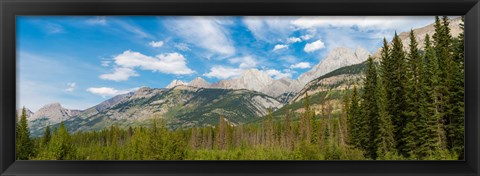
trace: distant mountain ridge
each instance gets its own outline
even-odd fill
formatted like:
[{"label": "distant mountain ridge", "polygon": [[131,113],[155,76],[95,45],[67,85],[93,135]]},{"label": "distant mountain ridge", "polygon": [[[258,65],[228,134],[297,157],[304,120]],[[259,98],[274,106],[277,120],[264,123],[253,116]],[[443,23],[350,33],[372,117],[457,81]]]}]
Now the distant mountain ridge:
[{"label": "distant mountain ridge", "polygon": [[[82,111],[64,109],[59,103],[48,105],[42,108],[36,113],[39,118],[31,119],[30,124],[33,135],[41,135],[45,126],[50,125],[54,127],[59,125],[61,121],[57,120],[62,118],[69,130],[73,132],[93,130],[99,130],[114,124],[126,127],[133,125],[138,125],[144,123],[150,119],[155,118],[165,119],[168,124],[171,128],[199,126],[212,126],[216,124],[220,116],[224,116],[231,124],[235,125],[242,124],[267,114],[269,108],[278,109],[284,105],[274,98],[259,92],[243,89],[233,90],[235,89],[201,88],[183,85],[179,85],[169,89],[163,88],[159,89],[143,87],[134,92],[116,96],[97,105]],[[39,117],[46,117],[49,112],[53,119]]]},{"label": "distant mountain ridge", "polygon": [[184,82],[180,80],[174,80],[165,88],[172,88],[176,86],[185,85],[201,88],[211,88],[234,89],[246,89],[264,93],[264,94],[281,99],[286,97],[288,100],[293,96],[285,96],[295,94],[304,87],[307,83],[316,78],[336,69],[347,66],[360,63],[366,60],[370,54],[365,48],[358,47],[354,50],[344,47],[340,47],[334,49],[320,62],[311,69],[298,77],[298,79],[283,78],[276,80],[274,79],[263,71],[256,69],[247,69],[242,74],[235,78],[221,80],[215,83],[208,83],[205,79],[198,77],[189,82]]}]

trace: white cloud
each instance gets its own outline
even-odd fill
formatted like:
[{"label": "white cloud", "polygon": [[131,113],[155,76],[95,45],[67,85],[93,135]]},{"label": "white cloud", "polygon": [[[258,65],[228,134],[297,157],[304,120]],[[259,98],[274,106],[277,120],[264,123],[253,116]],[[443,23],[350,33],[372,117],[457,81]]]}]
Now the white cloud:
[{"label": "white cloud", "polygon": [[138,68],[143,70],[147,70],[169,74],[182,75],[187,75],[195,72],[186,66],[186,59],[181,54],[177,53],[160,54],[154,57],[144,55],[138,52],[133,52],[128,50],[114,58],[116,67],[113,73],[101,75],[100,78],[103,79],[118,81],[124,81],[129,79],[129,77],[138,76],[138,75],[133,68]]},{"label": "white cloud", "polygon": [[76,88],[76,83],[74,82],[69,82],[71,83],[67,83],[67,88],[63,90],[65,91],[68,92],[73,92]]},{"label": "white cloud", "polygon": [[138,52],[133,52],[128,50],[114,58],[116,64],[120,65],[120,66],[129,68],[133,68],[137,67],[141,69],[146,70],[156,71],[169,74],[175,74],[182,75],[191,74],[195,72],[186,66],[186,60],[184,56],[178,53],[161,54],[154,57],[144,55]]},{"label": "white cloud", "polygon": [[274,78],[275,79],[287,78],[291,78],[292,76],[292,74],[290,73],[283,73],[277,70],[273,69],[271,69],[263,71],[268,75]]},{"label": "white cloud", "polygon": [[105,74],[100,75],[99,78],[106,80],[119,81],[125,81],[129,79],[131,77],[140,76],[131,68],[122,67],[118,67],[114,69],[113,73]]},{"label": "white cloud", "polygon": [[310,68],[311,66],[309,62],[299,62],[301,63],[294,64],[289,67],[293,69],[298,68],[303,69]]},{"label": "white cloud", "polygon": [[87,91],[94,94],[99,95],[103,97],[108,97],[123,94],[130,92],[135,91],[139,89],[139,87],[126,90],[118,90],[114,88],[108,87],[92,87],[85,90]]},{"label": "white cloud", "polygon": [[239,68],[245,69],[248,68],[252,68],[256,67],[258,63],[256,59],[251,56],[245,56],[243,57],[238,57],[230,59],[229,58],[230,63],[235,64],[239,64]]},{"label": "white cloud", "polygon": [[305,34],[307,35],[303,35],[300,37],[304,40],[309,40],[314,37],[313,36],[312,34]]},{"label": "white cloud", "polygon": [[175,44],[174,47],[182,51],[187,51],[191,50],[188,45],[189,44],[183,43],[177,43],[179,44]]},{"label": "white cloud", "polygon": [[163,46],[164,44],[164,42],[162,41],[151,41],[149,44],[151,47],[158,48]]},{"label": "white cloud", "polygon": [[210,78],[214,77],[215,78],[221,79],[225,79],[238,76],[243,72],[243,69],[229,67],[221,66],[218,65],[211,68],[210,72],[203,74],[205,76]]},{"label": "white cloud", "polygon": [[318,27],[357,27],[363,30],[375,29],[376,30],[392,29],[396,29],[403,32],[406,28],[410,29],[411,28],[423,26],[427,24],[432,22],[433,17],[422,17],[414,16],[416,17],[394,16],[355,16],[338,16],[334,17],[330,16],[318,16],[316,17],[310,16],[306,17],[302,17],[292,21],[292,24],[296,27],[300,29],[304,29]]},{"label": "white cloud", "polygon": [[291,37],[287,39],[288,44],[289,43],[293,43],[300,42],[302,41],[300,38],[296,37]]},{"label": "white cloud", "polygon": [[249,16],[242,19],[244,23],[257,40],[260,40],[272,43],[280,39],[285,39],[293,32],[294,28],[292,28],[291,21],[292,17],[267,17]]},{"label": "white cloud", "polygon": [[103,25],[103,26],[107,24],[107,21],[105,16],[97,16],[93,18],[87,20],[87,24],[94,25]]},{"label": "white cloud", "polygon": [[304,51],[308,53],[313,52],[317,50],[321,49],[325,47],[324,43],[320,40],[317,40],[317,41],[310,43],[306,44],[304,48]]},{"label": "white cloud", "polygon": [[165,24],[172,32],[182,38],[189,43],[197,46],[211,52],[210,54],[214,54],[224,56],[230,56],[235,53],[235,49],[232,42],[229,37],[229,31],[223,25],[229,25],[226,18],[219,20],[215,17],[174,17],[173,19],[167,20]]},{"label": "white cloud", "polygon": [[276,50],[284,49],[288,48],[288,45],[278,44],[274,46],[273,51],[278,51]]}]

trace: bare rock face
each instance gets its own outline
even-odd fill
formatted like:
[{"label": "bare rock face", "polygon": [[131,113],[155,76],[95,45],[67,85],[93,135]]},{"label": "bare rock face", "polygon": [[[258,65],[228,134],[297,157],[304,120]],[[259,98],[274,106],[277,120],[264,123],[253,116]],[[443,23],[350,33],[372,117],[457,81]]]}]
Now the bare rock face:
[{"label": "bare rock face", "polygon": [[255,112],[257,116],[263,116],[268,114],[268,109],[277,109],[282,107],[284,105],[281,103],[274,98],[259,96],[255,96],[251,99],[251,103],[256,111],[257,112]]},{"label": "bare rock face", "polygon": [[82,112],[78,110],[72,110],[64,108],[58,103],[52,103],[41,108],[36,112],[33,114],[29,120],[32,121],[38,119],[47,118],[49,122],[53,124],[62,122],[80,114]]},{"label": "bare rock face", "polygon": [[320,63],[316,65],[309,71],[299,76],[298,81],[303,85],[307,84],[310,81],[336,69],[343,67],[360,63],[366,60],[370,54],[366,49],[360,47],[353,50],[348,48],[340,47],[332,50]]},{"label": "bare rock face", "polygon": [[229,80],[223,80],[213,85],[212,87],[218,88],[233,89],[245,89],[257,91],[259,92],[274,81],[275,80],[265,73],[256,69],[251,69],[244,71],[238,78],[234,78]]},{"label": "bare rock face", "polygon": [[200,77],[198,77],[188,83],[189,86],[200,88],[210,88],[211,86],[209,82],[208,82],[204,79]]},{"label": "bare rock face", "polygon": [[[430,41],[435,32],[434,23],[424,27],[413,29],[413,32],[418,45],[417,44],[418,49],[423,50],[424,48],[425,37],[427,34],[430,36]],[[460,36],[458,35],[464,31],[460,28],[461,21],[461,17],[457,17],[459,18],[450,19],[449,27],[450,29],[450,34],[454,37]],[[402,42],[404,50],[407,51],[409,50],[410,37],[409,36],[410,31],[406,31],[408,32],[403,32],[399,34],[398,35]],[[374,55],[375,58],[380,58],[381,54],[381,48],[378,48]],[[388,44],[391,46],[391,43]]]},{"label": "bare rock face", "polygon": [[176,86],[182,85],[186,85],[188,84],[180,80],[176,80],[176,79],[174,80],[168,85],[165,87],[168,89],[172,88]]},{"label": "bare rock face", "polygon": [[282,79],[275,80],[269,85],[262,89],[260,92],[264,93],[273,97],[277,97],[285,93],[288,93],[297,92],[302,89],[302,86],[298,80],[293,80],[289,78],[280,78]]}]

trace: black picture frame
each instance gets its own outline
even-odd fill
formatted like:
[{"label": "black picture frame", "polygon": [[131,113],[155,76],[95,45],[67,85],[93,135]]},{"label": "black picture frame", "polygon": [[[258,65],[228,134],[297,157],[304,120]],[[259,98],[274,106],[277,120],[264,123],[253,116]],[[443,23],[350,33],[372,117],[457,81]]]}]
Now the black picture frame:
[{"label": "black picture frame", "polygon": [[[480,56],[480,5],[479,0],[100,0],[0,0],[0,38],[1,42],[0,53],[0,170],[1,176],[14,175],[248,175],[381,175],[412,175],[429,175],[436,176],[444,175],[479,176],[480,170],[480,140],[479,131],[480,123],[478,119],[479,111],[479,72],[480,66],[478,60]],[[464,161],[15,161],[15,142],[14,144],[16,97],[16,68],[15,19],[16,15],[260,15],[274,15],[278,16],[291,15],[465,15],[465,125],[465,151],[466,155]]]}]

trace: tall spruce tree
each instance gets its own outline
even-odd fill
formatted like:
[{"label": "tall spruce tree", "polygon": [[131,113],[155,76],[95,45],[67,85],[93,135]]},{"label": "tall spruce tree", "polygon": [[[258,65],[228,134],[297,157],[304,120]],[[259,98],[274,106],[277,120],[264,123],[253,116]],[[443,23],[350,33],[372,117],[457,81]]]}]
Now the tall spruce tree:
[{"label": "tall spruce tree", "polygon": [[376,102],[378,107],[378,131],[374,142],[377,150],[376,153],[379,159],[389,159],[396,153],[395,148],[396,146],[393,131],[394,133],[394,128],[392,122],[391,116],[388,111],[388,103],[386,87],[385,87],[383,79],[379,78],[377,82],[376,90],[377,96]]},{"label": "tall spruce tree", "polygon": [[422,87],[420,90],[420,98],[419,102],[422,106],[419,110],[420,114],[417,129],[418,136],[417,153],[419,159],[431,159],[434,155],[438,154],[440,143],[443,134],[440,130],[442,130],[441,124],[438,118],[438,113],[436,105],[438,94],[438,89],[435,87],[438,85],[439,77],[438,62],[435,56],[435,52],[431,44],[429,35],[427,34],[424,40],[424,56],[423,54],[420,70],[420,84]]},{"label": "tall spruce tree", "polygon": [[424,88],[424,84],[420,78],[423,71],[423,62],[418,49],[418,45],[415,38],[413,30],[409,34],[410,43],[409,46],[409,51],[407,57],[406,74],[407,80],[405,83],[405,88],[406,106],[404,111],[405,121],[405,126],[402,132],[402,138],[401,140],[405,145],[403,153],[406,153],[408,158],[414,159],[418,159],[418,144],[420,142],[419,138],[423,138],[425,132],[424,131],[425,127],[423,125],[422,120],[426,117],[425,111],[426,103],[424,98],[426,97],[423,92]]},{"label": "tall spruce tree", "polygon": [[19,122],[17,122],[16,133],[17,131],[16,138],[16,156],[17,160],[28,160],[32,155],[34,151],[34,149],[33,151],[34,145],[32,140],[30,137],[30,133],[27,120],[26,109],[27,108],[23,107],[22,110],[21,116]]},{"label": "tall spruce tree", "polygon": [[377,147],[375,144],[375,140],[377,136],[378,128],[378,111],[376,90],[378,77],[375,64],[372,57],[370,56],[367,61],[367,67],[366,74],[364,82],[364,89],[362,97],[363,102],[361,106],[364,111],[361,126],[362,124],[362,128],[360,134],[361,142],[366,154],[369,158],[376,159],[377,155]]},{"label": "tall spruce tree", "polygon": [[402,155],[408,155],[402,151],[405,151],[405,144],[403,139],[403,131],[406,125],[406,118],[404,114],[405,108],[406,107],[405,86],[406,80],[407,78],[405,74],[406,72],[406,58],[402,42],[397,33],[395,32],[392,42],[392,47],[390,53],[390,61],[395,69],[391,70],[392,78],[387,85],[392,90],[390,100],[390,105],[391,109],[390,113],[392,116],[392,121],[394,125],[394,129],[395,141],[397,141],[397,149]]},{"label": "tall spruce tree", "polygon": [[[459,155],[459,159],[463,159],[464,155],[464,88],[465,90],[464,83],[464,34],[463,30],[464,28],[463,23],[464,19],[462,16],[462,23],[460,23],[460,27],[462,31],[457,38],[455,38],[452,44],[452,67],[451,71],[452,79],[452,83],[450,86],[450,103],[451,105],[450,116],[448,128],[448,136],[450,144],[450,148],[457,154]],[[449,24],[445,22],[446,20],[448,23],[448,17],[443,17],[444,26]]]},{"label": "tall spruce tree", "polygon": [[381,50],[380,69],[379,74],[381,78],[383,81],[382,83],[385,88],[386,97],[387,101],[385,102],[387,107],[387,110],[390,115],[394,113],[395,111],[395,107],[390,104],[394,104],[393,99],[394,88],[391,81],[394,80],[394,74],[393,74],[396,68],[394,64],[395,64],[392,60],[390,47],[389,46],[387,41],[384,37],[383,42],[383,46]]},{"label": "tall spruce tree", "polygon": [[361,149],[362,149],[361,140],[360,141],[361,125],[361,121],[362,111],[360,105],[360,101],[358,93],[356,86],[353,87],[352,95],[350,101],[350,107],[348,110],[347,116],[348,120],[348,130],[349,128],[348,138],[349,144],[356,148]]},{"label": "tall spruce tree", "polygon": [[431,135],[435,135],[436,139],[431,139],[432,146],[431,147],[432,151],[436,151],[436,149],[446,149],[446,139],[443,122],[443,115],[441,109],[441,90],[440,81],[441,81],[439,64],[436,55],[435,49],[430,41],[430,38],[427,34],[425,37],[425,53],[424,57],[426,62],[427,62],[426,69],[427,85],[425,89],[429,93],[427,101],[429,106],[427,108],[429,116],[428,124],[429,134]]},{"label": "tall spruce tree", "polygon": [[50,127],[48,124],[47,127],[45,129],[43,137],[43,144],[46,145],[48,144],[51,139],[51,132]]}]

